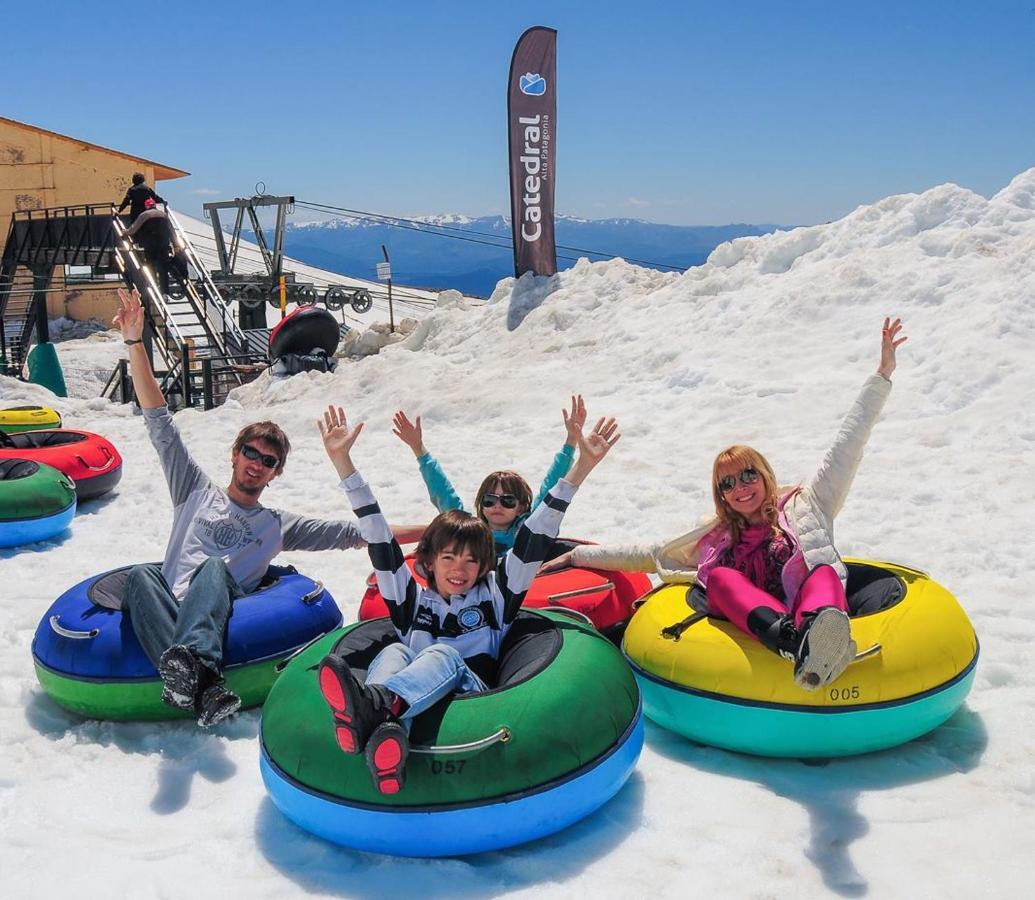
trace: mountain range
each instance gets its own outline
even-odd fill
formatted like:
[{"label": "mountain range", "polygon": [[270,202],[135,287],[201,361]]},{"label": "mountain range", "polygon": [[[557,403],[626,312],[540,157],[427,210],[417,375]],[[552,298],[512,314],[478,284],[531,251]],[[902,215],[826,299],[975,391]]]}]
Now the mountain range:
[{"label": "mountain range", "polygon": [[[284,253],[303,262],[340,273],[363,278],[375,277],[375,265],[383,260],[381,245],[387,246],[391,258],[393,279],[396,283],[436,289],[452,288],[469,295],[488,297],[500,279],[514,274],[509,217],[491,216],[472,218],[459,215],[441,215],[401,220],[394,224],[371,218],[354,218],[287,225],[285,235]],[[558,267],[566,270],[582,255],[596,261],[617,255],[631,262],[662,268],[686,268],[702,264],[715,246],[738,237],[753,236],[791,227],[771,224],[734,224],[715,226],[679,226],[656,224],[629,218],[592,220],[561,216],[556,219]]]}]

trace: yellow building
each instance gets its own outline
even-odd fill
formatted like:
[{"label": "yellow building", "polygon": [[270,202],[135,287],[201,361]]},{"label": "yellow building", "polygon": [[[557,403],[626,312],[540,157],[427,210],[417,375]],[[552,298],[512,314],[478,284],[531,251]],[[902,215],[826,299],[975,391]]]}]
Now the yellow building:
[{"label": "yellow building", "polygon": [[[188,172],[136,156],[0,116],[0,252],[6,240],[12,212],[22,210],[110,201],[117,205],[123,198],[135,172],[143,173],[148,184],[155,187],[157,182],[187,176]],[[51,317],[64,316],[79,320],[94,318],[109,321],[118,305],[114,290],[81,285],[51,294],[48,299],[48,312]],[[61,273],[55,272],[53,287],[63,285]]]}]

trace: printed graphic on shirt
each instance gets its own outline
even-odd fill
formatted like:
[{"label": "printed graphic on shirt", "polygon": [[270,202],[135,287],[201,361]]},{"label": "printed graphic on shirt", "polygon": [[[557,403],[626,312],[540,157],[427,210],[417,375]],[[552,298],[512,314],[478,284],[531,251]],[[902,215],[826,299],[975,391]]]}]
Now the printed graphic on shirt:
[{"label": "printed graphic on shirt", "polygon": [[241,549],[252,544],[261,547],[263,543],[262,538],[255,535],[251,523],[239,515],[233,514],[216,519],[207,519],[203,513],[194,518],[194,524],[203,541],[224,552]]},{"label": "printed graphic on shirt", "polygon": [[484,628],[499,628],[498,618],[495,613],[491,599],[485,599],[477,604],[464,607],[455,612],[451,610],[436,611],[426,597],[417,610],[413,625],[413,630],[427,632],[433,640],[456,638]]},{"label": "printed graphic on shirt", "polygon": [[460,629],[465,632],[474,630],[481,627],[485,624],[485,619],[484,615],[480,609],[476,607],[471,607],[461,611],[457,617]]}]

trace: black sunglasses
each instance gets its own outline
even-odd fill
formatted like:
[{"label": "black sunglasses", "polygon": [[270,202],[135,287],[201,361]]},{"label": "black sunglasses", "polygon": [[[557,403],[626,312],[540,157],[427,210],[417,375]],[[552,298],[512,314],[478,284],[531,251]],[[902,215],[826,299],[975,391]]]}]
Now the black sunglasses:
[{"label": "black sunglasses", "polygon": [[251,445],[243,443],[241,451],[246,458],[253,461],[261,461],[262,465],[270,469],[276,469],[280,465],[280,461],[278,457],[263,453]]},{"label": "black sunglasses", "polygon": [[482,508],[490,508],[494,506],[498,503],[507,509],[514,509],[518,504],[518,498],[512,494],[504,494],[486,493],[482,496],[481,503]]},{"label": "black sunglasses", "polygon": [[760,476],[757,470],[748,466],[740,472],[738,476],[728,475],[721,478],[718,482],[718,486],[722,494],[730,492],[736,485],[738,477],[741,483],[745,485],[752,484],[758,481]]}]

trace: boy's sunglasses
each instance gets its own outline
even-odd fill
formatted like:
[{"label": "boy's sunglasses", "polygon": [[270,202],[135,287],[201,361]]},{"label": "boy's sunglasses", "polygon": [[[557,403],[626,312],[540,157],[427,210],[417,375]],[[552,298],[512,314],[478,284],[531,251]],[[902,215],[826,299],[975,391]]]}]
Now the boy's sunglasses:
[{"label": "boy's sunglasses", "polygon": [[752,484],[758,481],[760,476],[757,470],[748,466],[740,472],[738,476],[729,475],[725,476],[718,481],[718,486],[722,494],[725,494],[733,490],[736,485],[738,477],[740,482],[745,485]]},{"label": "boy's sunglasses", "polygon": [[253,446],[248,444],[242,444],[241,451],[246,458],[253,461],[261,461],[262,465],[270,469],[276,469],[280,464],[280,460],[275,456],[263,453]]},{"label": "boy's sunglasses", "polygon": [[507,509],[514,509],[518,504],[518,498],[512,494],[505,494],[485,493],[481,499],[481,506],[484,508],[490,508],[494,506],[498,503]]}]

